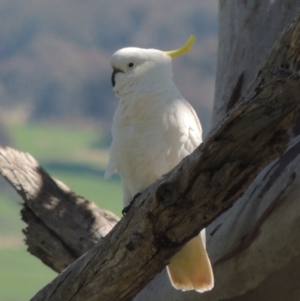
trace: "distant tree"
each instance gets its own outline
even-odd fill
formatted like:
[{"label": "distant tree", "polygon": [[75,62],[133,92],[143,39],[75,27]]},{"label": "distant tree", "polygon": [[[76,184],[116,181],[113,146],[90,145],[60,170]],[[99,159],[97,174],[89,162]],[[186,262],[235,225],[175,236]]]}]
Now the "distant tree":
[{"label": "distant tree", "polygon": [[[175,47],[191,33],[195,34],[203,46],[197,57],[193,56],[180,59],[181,76],[175,80],[182,84],[180,89],[202,116],[202,124],[207,134],[212,109],[217,37],[216,26],[217,6],[215,1],[203,2],[192,0],[174,6],[173,1],[167,0],[156,2],[150,1],[128,0],[125,5],[119,0],[112,0],[107,3],[91,0],[86,0],[84,5],[79,1],[70,2],[45,0],[37,5],[35,0],[2,0],[1,4],[0,19],[0,93],[0,105],[14,108],[26,104],[29,120],[44,119],[71,118],[79,115],[83,118],[92,118],[106,122],[111,120],[116,103],[110,84],[110,66],[109,62],[111,54],[118,49],[126,46],[153,47],[167,50],[171,47]],[[196,81],[206,88],[199,99],[196,89]],[[167,9],[172,5],[172,10]],[[164,12],[168,13],[167,19]]]}]

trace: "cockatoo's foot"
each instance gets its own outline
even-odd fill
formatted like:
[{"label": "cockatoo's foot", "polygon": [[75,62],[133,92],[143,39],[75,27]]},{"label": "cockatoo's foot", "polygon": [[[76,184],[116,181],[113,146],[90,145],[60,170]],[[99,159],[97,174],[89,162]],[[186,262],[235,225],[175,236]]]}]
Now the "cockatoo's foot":
[{"label": "cockatoo's foot", "polygon": [[135,201],[141,194],[142,193],[137,193],[133,198],[129,205],[123,208],[122,213],[123,216],[125,216],[129,211]]}]

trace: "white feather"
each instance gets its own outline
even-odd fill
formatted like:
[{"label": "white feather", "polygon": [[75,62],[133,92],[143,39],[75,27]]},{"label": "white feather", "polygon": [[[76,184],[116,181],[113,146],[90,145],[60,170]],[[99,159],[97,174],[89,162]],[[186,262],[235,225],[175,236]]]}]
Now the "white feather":
[{"label": "white feather", "polygon": [[[191,153],[202,141],[202,129],[198,118],[193,108],[182,96],[173,82],[172,77],[171,58],[162,51],[152,49],[124,48],[115,53],[112,58],[112,67],[119,71],[115,76],[115,85],[114,90],[120,101],[113,120],[112,133],[113,139],[110,151],[110,157],[105,176],[109,176],[115,172],[119,173],[122,183],[124,206],[128,205],[135,195],[142,191],[164,174],[168,172],[180,162],[183,158]],[[192,241],[179,253],[175,256],[169,267],[170,280],[175,287],[183,290],[194,289],[200,291],[211,289],[213,285],[213,278],[210,263],[205,250],[205,234],[203,230],[202,237]],[[188,254],[195,260],[196,266],[189,261]],[[206,280],[199,286],[200,279]],[[185,268],[181,263],[187,263]],[[193,266],[193,271],[188,269]],[[134,67],[129,67],[132,63]]]}]

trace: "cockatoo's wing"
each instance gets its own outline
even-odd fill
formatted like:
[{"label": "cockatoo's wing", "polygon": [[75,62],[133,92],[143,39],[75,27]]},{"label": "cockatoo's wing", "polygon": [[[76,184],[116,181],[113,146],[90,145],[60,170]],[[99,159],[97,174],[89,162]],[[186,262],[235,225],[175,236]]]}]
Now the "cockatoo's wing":
[{"label": "cockatoo's wing", "polygon": [[165,139],[166,143],[169,147],[168,151],[166,155],[166,159],[170,167],[170,169],[177,165],[182,159],[191,153],[199,146],[202,141],[202,129],[198,118],[193,108],[187,101],[182,98],[176,98],[169,106],[168,111],[166,117],[165,135]]},{"label": "cockatoo's wing", "polygon": [[[167,268],[168,274],[172,284],[176,288],[184,291],[189,290],[195,290],[199,292],[203,292],[212,289],[214,282],[213,274],[209,258],[205,249],[205,230],[202,230],[201,234],[190,241],[172,258],[170,263]],[[180,162],[185,157],[191,153],[199,146],[202,141],[202,129],[198,118],[194,110],[189,103],[179,97],[171,104],[166,120],[166,128],[165,137],[169,150],[166,158],[172,168]]]},{"label": "cockatoo's wing", "polygon": [[120,129],[116,129],[118,123],[120,118],[120,108],[118,107],[114,115],[112,130],[112,134],[113,138],[112,143],[110,147],[109,154],[109,159],[105,172],[104,177],[106,178],[110,178],[114,173],[118,173],[118,170],[119,160],[122,160],[122,158],[119,158],[120,146],[116,144],[118,143],[118,138],[116,134],[117,133],[123,130],[122,127]]},{"label": "cockatoo's wing", "polygon": [[115,167],[114,167],[112,162],[111,161],[110,159],[109,161],[105,171],[104,176],[105,178],[109,178],[116,172]]}]

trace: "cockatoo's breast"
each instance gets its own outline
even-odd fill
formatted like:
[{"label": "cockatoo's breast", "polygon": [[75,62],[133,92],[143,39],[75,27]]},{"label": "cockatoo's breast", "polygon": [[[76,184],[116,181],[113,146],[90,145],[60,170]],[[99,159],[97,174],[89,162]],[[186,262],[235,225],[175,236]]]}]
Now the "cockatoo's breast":
[{"label": "cockatoo's breast", "polygon": [[130,99],[121,99],[114,117],[112,130],[113,138],[112,146],[110,152],[110,157],[109,168],[111,172],[116,171],[120,174],[124,193],[124,205],[128,204],[136,193],[141,192],[162,175],[169,171],[200,144],[201,140],[201,128],[199,122],[195,113],[188,103],[184,100],[174,84],[171,88],[158,93],[135,95],[131,95]]},{"label": "cockatoo's breast", "polygon": [[160,94],[150,97],[145,95],[139,98],[132,97],[129,102],[128,100],[120,99],[120,103],[115,115],[112,129],[113,139],[113,144],[111,150],[111,158],[116,158],[118,162],[116,168],[121,177],[123,183],[129,191],[129,202],[134,195],[144,189],[164,173],[168,168],[168,164],[165,158],[167,147],[164,140],[164,116],[167,109],[167,99]]}]

